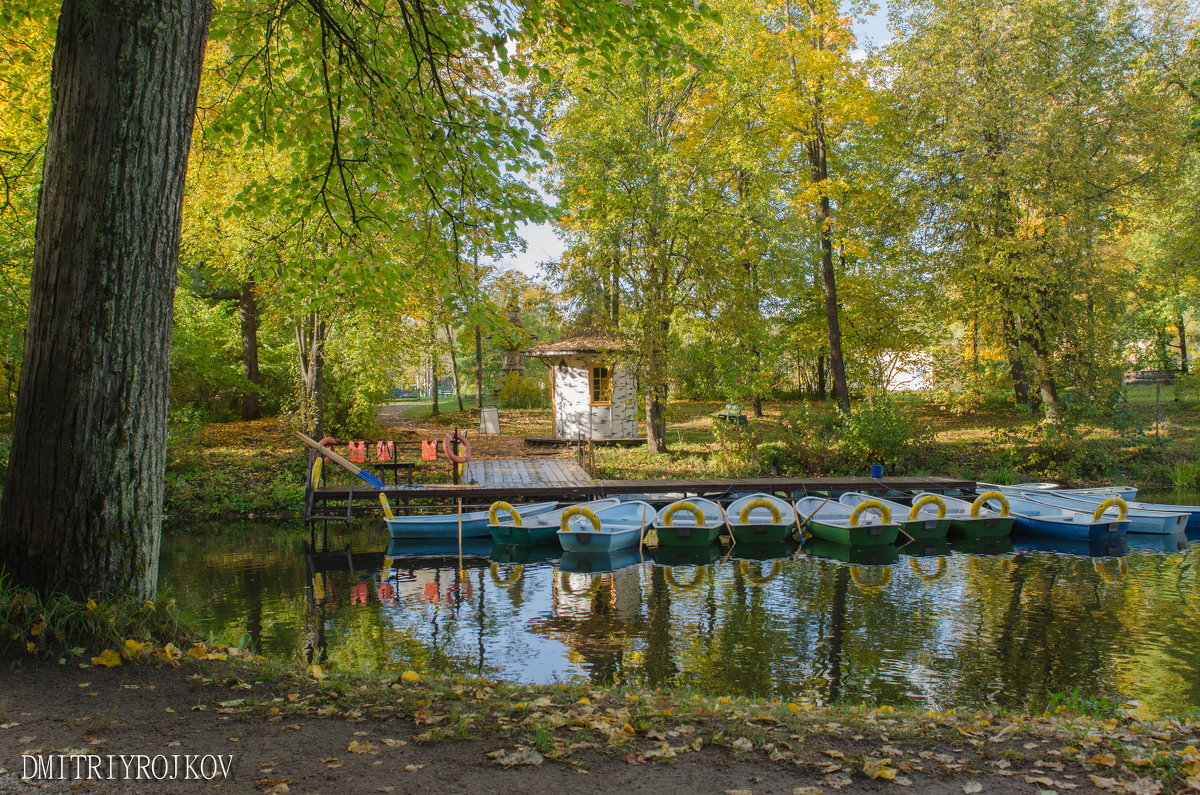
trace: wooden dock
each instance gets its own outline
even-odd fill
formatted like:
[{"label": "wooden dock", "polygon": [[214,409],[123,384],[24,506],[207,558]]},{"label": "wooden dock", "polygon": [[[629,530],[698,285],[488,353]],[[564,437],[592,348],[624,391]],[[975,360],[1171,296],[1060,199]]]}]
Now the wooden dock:
[{"label": "wooden dock", "polygon": [[[941,477],[828,477],[808,478],[776,477],[719,479],[592,480],[578,463],[570,459],[545,459],[541,460],[477,460],[469,463],[464,484],[387,485],[382,491],[396,507],[422,505],[453,506],[461,499],[466,510],[486,507],[496,500],[512,502],[552,499],[562,501],[596,499],[616,495],[643,494],[652,497],[674,494],[720,498],[738,492],[768,492],[788,495],[840,491],[876,492],[925,490],[975,492],[976,481]],[[349,485],[322,486],[312,491],[314,510],[305,518],[314,519],[348,517],[353,513],[378,512],[380,491],[357,482]]]}]

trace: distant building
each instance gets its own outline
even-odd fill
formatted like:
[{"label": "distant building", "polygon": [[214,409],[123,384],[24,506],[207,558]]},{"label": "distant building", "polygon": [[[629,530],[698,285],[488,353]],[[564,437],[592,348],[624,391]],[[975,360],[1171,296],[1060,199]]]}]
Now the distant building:
[{"label": "distant building", "polygon": [[591,440],[633,439],[638,437],[636,373],[632,364],[621,356],[632,347],[627,340],[599,335],[583,335],[540,344],[525,350],[523,354],[537,358],[545,363],[550,374],[550,396],[556,438]]}]

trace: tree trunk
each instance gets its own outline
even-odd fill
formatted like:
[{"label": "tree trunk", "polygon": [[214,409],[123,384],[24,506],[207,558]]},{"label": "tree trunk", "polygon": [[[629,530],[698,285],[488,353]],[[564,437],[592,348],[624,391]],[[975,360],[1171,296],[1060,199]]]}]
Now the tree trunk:
[{"label": "tree trunk", "polygon": [[647,450],[653,453],[666,452],[665,427],[665,394],[665,387],[647,386],[646,401]]},{"label": "tree trunk", "polygon": [[302,392],[301,421],[304,426],[311,429],[311,434],[315,439],[324,436],[324,404],[325,388],[324,384],[325,346],[328,330],[328,324],[318,310],[305,316],[296,327],[297,348],[300,368]]},{"label": "tree trunk", "polygon": [[1061,419],[1061,407],[1052,373],[1049,351],[1044,335],[1040,334],[1030,341],[1034,354],[1036,379],[1042,406],[1046,420],[1052,423],[1057,422]]},{"label": "tree trunk", "polygon": [[52,105],[38,213],[26,345],[0,529],[0,561],[12,577],[42,591],[151,597],[156,591],[166,453],[169,359],[184,180],[211,6],[209,0],[180,0],[170,3],[65,0],[58,25],[52,77]]},{"label": "tree trunk", "polygon": [[241,330],[243,372],[251,387],[243,397],[242,404],[242,419],[247,421],[261,419],[261,410],[259,396],[261,381],[258,358],[258,308],[255,293],[255,282],[251,280],[241,284],[239,299],[239,311]]},{"label": "tree trunk", "polygon": [[[817,216],[821,254],[821,272],[825,303],[825,310],[829,347],[830,368],[833,379],[833,396],[842,412],[849,412],[850,406],[848,387],[842,350],[839,313],[833,257],[833,247],[831,221],[831,205],[828,195],[822,195],[818,205]],[[814,112],[813,128],[816,132],[808,147],[812,178],[815,184],[824,185],[828,179],[828,173],[826,145],[819,112]]]},{"label": "tree trunk", "polygon": [[483,405],[483,359],[481,329],[477,324],[474,328],[475,357],[476,363],[475,374],[476,396],[476,408],[482,411]]},{"label": "tree trunk", "polygon": [[817,396],[820,401],[824,401],[827,397],[827,392],[825,364],[825,358],[823,354],[817,358]]},{"label": "tree trunk", "polygon": [[1003,317],[1002,328],[1014,393],[1014,399],[1018,405],[1032,407],[1027,376],[1020,348],[1018,322],[1011,313],[1006,312]]},{"label": "tree trunk", "polygon": [[436,339],[436,327],[431,319],[430,325],[431,341],[431,358],[430,367],[432,387],[432,399],[431,416],[440,416],[440,412],[438,359]]},{"label": "tree trunk", "polygon": [[446,321],[445,328],[452,365],[452,373],[455,390],[457,398],[459,412],[466,411],[462,397],[458,366],[454,340],[450,324]]},{"label": "tree trunk", "polygon": [[1184,317],[1181,313],[1177,318],[1177,324],[1179,339],[1180,372],[1184,374],[1189,373],[1188,349],[1187,334]]}]

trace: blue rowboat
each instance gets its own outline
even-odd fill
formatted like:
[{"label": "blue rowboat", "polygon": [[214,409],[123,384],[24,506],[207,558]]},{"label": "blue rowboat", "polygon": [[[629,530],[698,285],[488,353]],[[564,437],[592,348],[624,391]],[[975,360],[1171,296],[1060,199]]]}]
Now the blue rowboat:
[{"label": "blue rowboat", "polygon": [[[459,517],[457,513],[449,514],[430,514],[394,517],[385,520],[392,539],[456,539],[458,535]],[[489,536],[489,510],[462,513],[462,536],[466,538],[485,537]],[[552,510],[557,506],[557,502],[544,502],[513,506],[523,520]]]},{"label": "blue rowboat", "polygon": [[[1120,514],[1124,513],[1129,522],[1128,533],[1167,534],[1185,530],[1189,519],[1189,514],[1131,507],[1126,503],[1124,511],[1118,504],[1109,504],[1109,499],[1102,502],[1077,496],[1072,494],[1052,491],[1026,493],[1026,498],[1033,501],[1094,516],[1094,518],[1123,518]],[[1100,510],[1101,504],[1109,506],[1101,512],[1101,516],[1095,517],[1095,512]]]},{"label": "blue rowboat", "polygon": [[[1015,496],[1008,496],[1009,510],[1014,519],[1014,524],[1017,529],[1033,534],[1062,539],[1087,541],[1108,538],[1123,538],[1130,522],[1104,519],[1096,521],[1089,515],[1054,507]],[[992,499],[987,502],[999,508],[999,500]]]},{"label": "blue rowboat", "polygon": [[1119,496],[1127,501],[1135,499],[1138,490],[1135,486],[1108,486],[1072,489],[1064,489],[1053,483],[1045,482],[1036,482],[1007,485],[990,484],[979,482],[978,489],[999,490],[1005,493],[1015,493],[1020,497],[1020,493],[1029,492],[1054,491],[1079,495],[1095,496],[1101,499],[1113,496]]},{"label": "blue rowboat", "polygon": [[[1191,530],[1200,530],[1200,506],[1177,504],[1163,504],[1140,501],[1133,501],[1127,498],[1126,502],[1129,508],[1162,511],[1187,514],[1188,518],[1186,529]],[[1074,494],[1076,498],[1085,500],[1095,505],[1104,500],[1104,496],[1083,494]]]},{"label": "blue rowboat", "polygon": [[[557,536],[564,550],[597,554],[640,545],[645,532],[655,517],[655,511],[649,503],[638,501],[630,501],[596,511],[576,506],[565,510]],[[577,512],[589,521],[582,529],[576,529],[571,520]]]},{"label": "blue rowboat", "polygon": [[[487,528],[496,544],[536,545],[549,543],[557,546],[556,534],[560,527],[563,513],[574,506],[568,506],[530,516],[505,502],[495,502],[491,507]],[[594,511],[621,504],[615,497],[578,504]],[[571,521],[581,527],[587,522],[578,512]],[[519,521],[513,518],[513,510],[519,511]]]}]

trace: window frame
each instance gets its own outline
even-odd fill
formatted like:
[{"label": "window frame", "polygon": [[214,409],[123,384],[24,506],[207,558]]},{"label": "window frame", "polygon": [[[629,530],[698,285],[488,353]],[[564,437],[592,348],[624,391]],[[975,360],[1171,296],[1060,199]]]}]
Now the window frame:
[{"label": "window frame", "polygon": [[[611,406],[612,402],[614,382],[614,368],[609,364],[602,362],[590,362],[588,365],[589,387],[589,406]],[[598,382],[607,384],[607,391],[601,391],[601,395],[607,395],[607,399],[596,400]],[[596,371],[601,368],[605,369],[605,374],[602,378],[598,377]]]}]

